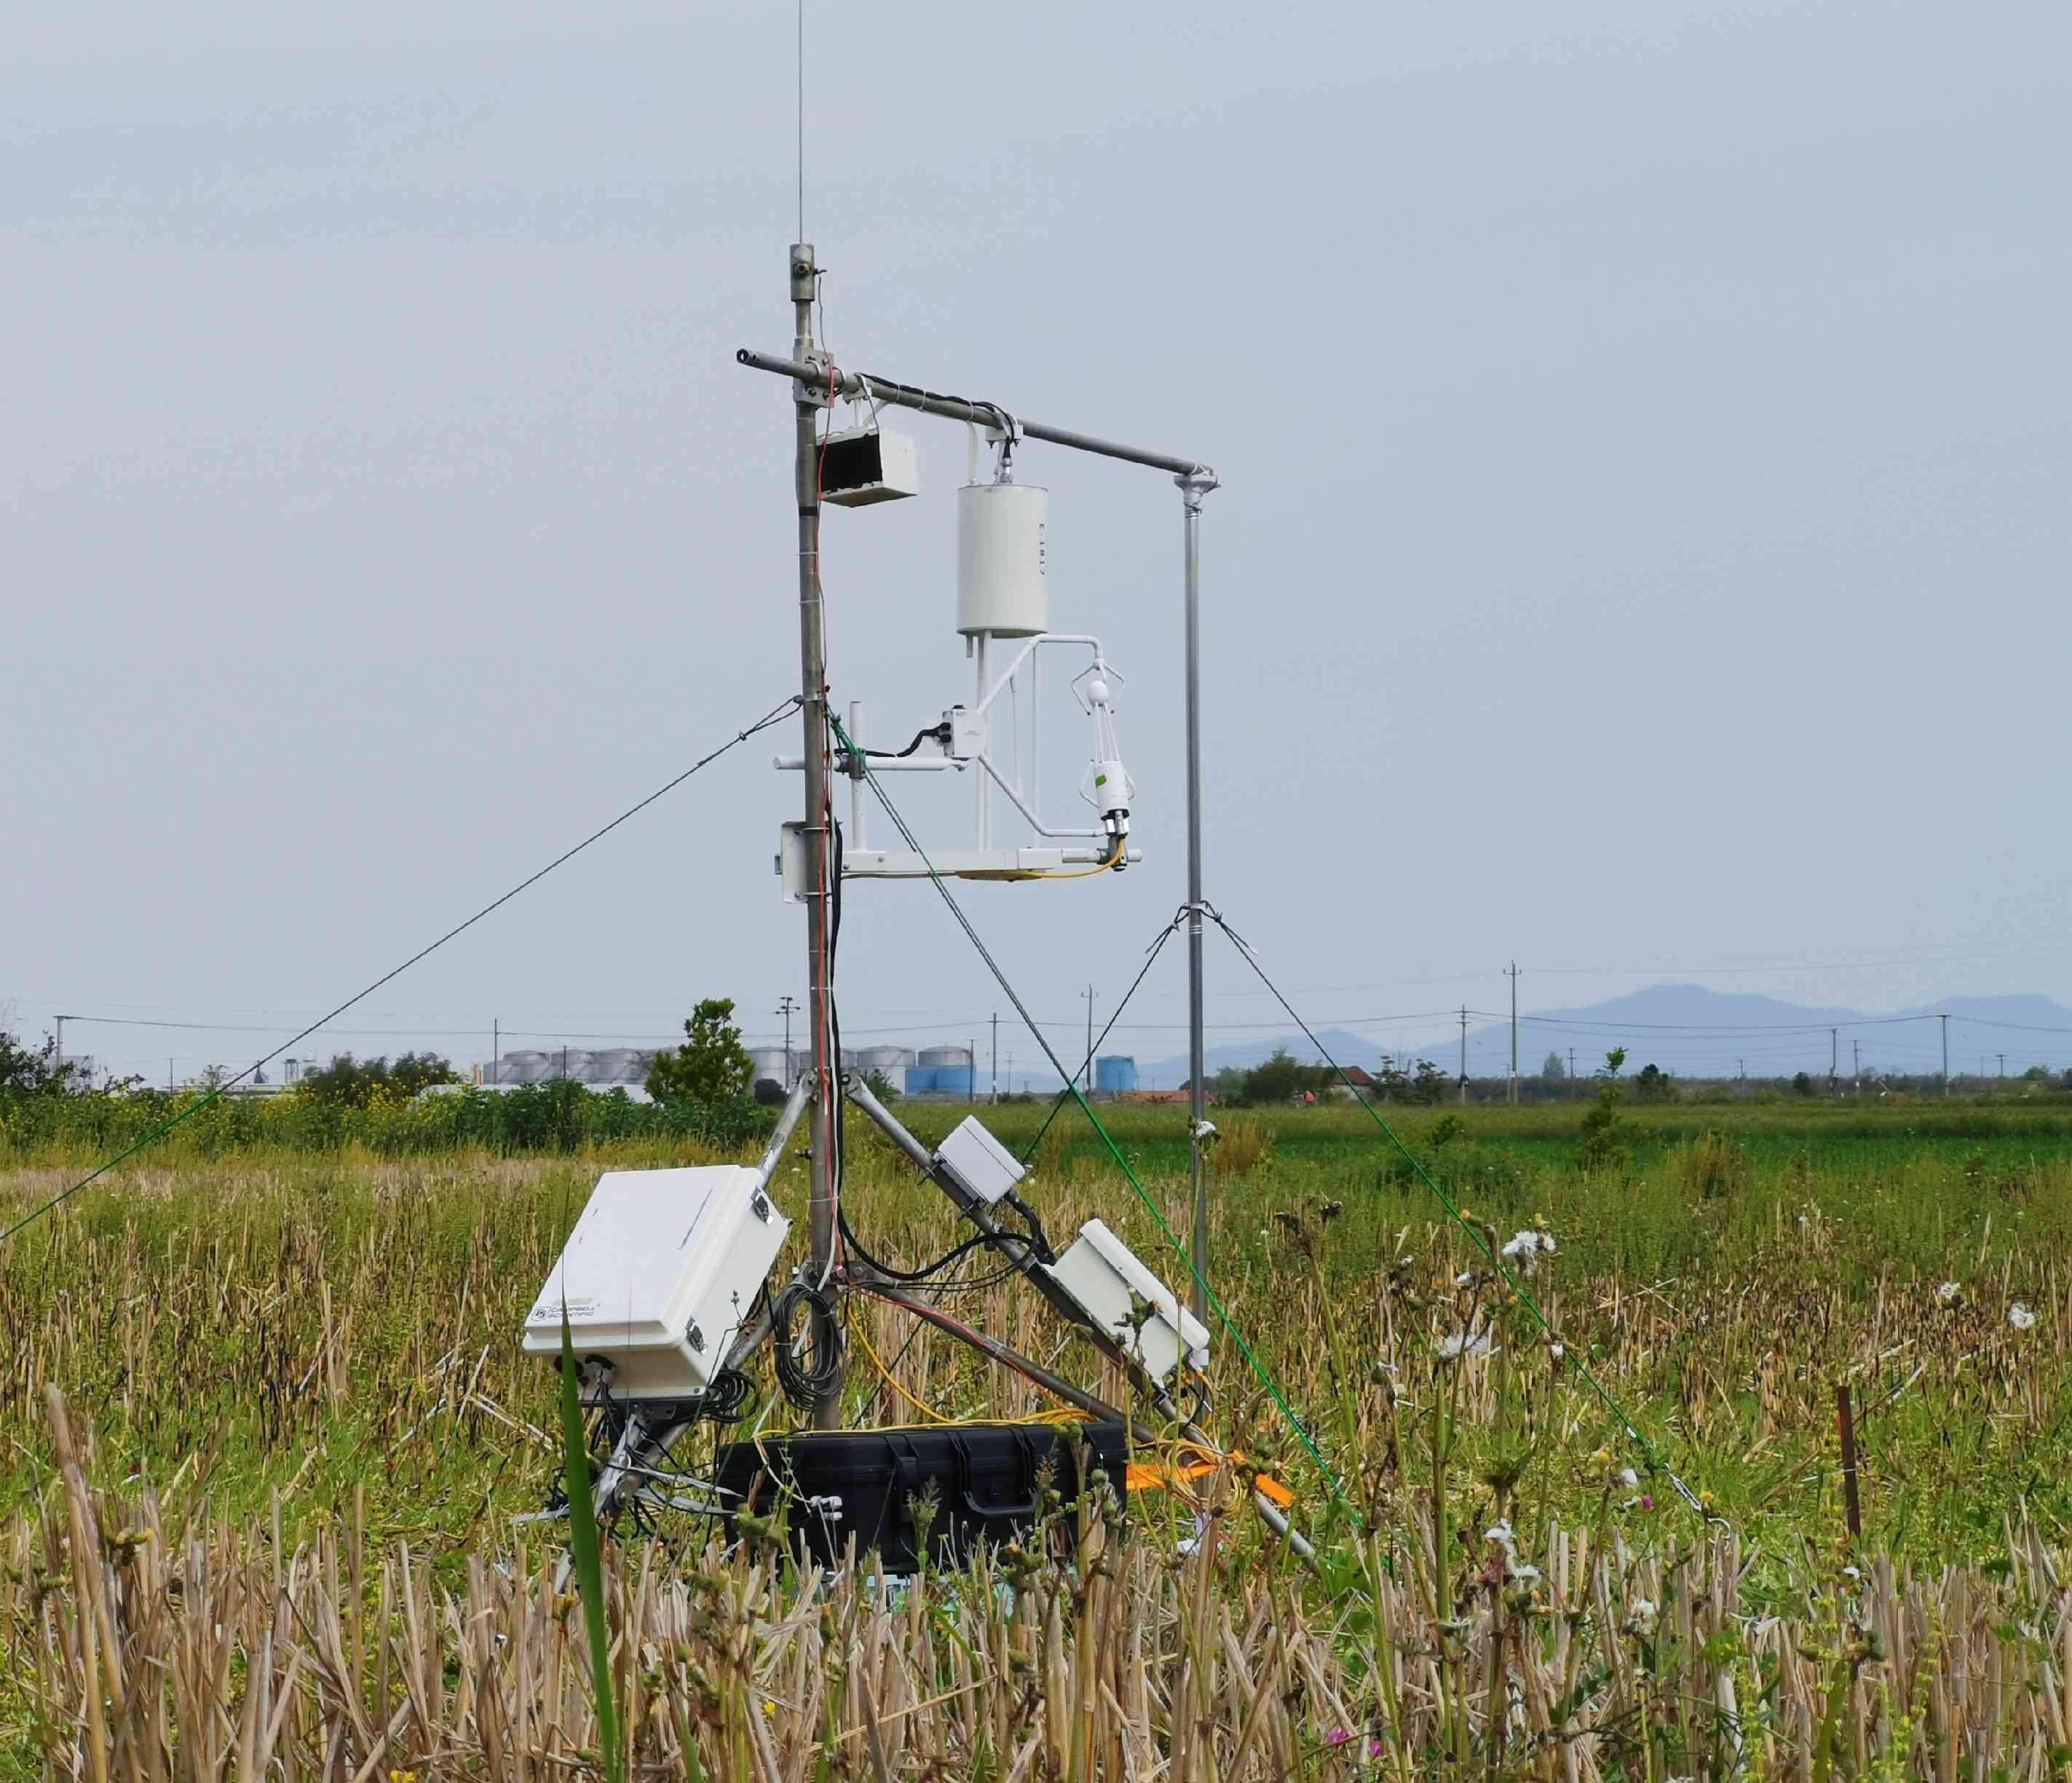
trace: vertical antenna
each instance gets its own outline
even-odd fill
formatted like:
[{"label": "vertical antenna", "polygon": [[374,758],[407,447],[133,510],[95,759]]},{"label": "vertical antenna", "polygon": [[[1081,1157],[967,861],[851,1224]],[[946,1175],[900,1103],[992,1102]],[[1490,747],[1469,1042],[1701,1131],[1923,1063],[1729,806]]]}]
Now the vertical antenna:
[{"label": "vertical antenna", "polygon": [[798,240],[804,240],[804,0],[798,0],[797,8],[796,99],[797,139]]}]

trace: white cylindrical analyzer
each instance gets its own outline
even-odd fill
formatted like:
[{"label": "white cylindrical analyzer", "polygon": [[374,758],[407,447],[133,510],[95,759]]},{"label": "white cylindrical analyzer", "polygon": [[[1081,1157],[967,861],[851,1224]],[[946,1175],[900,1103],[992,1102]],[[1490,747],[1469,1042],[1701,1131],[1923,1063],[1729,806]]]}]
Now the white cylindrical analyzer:
[{"label": "white cylindrical analyzer", "polygon": [[970,484],[959,489],[956,627],[960,633],[1028,637],[1049,630],[1046,562],[1047,490],[1010,482]]},{"label": "white cylindrical analyzer", "polygon": [[1095,762],[1092,774],[1092,800],[1099,813],[1104,820],[1118,815],[1127,817],[1129,809],[1128,781],[1120,759],[1111,758]]}]

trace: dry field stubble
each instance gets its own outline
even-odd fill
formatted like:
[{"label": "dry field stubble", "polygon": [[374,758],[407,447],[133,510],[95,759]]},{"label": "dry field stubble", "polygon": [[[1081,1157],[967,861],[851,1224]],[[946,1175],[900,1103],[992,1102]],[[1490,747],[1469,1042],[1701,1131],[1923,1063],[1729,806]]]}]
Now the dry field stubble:
[{"label": "dry field stubble", "polygon": [[[2068,1177],[2049,1134],[1642,1129],[1622,1170],[1578,1175],[1558,1127],[1486,1122],[1440,1148],[1442,1178],[1500,1240],[1543,1226],[1558,1239],[1526,1283],[1560,1333],[1557,1349],[1356,1128],[1273,1116],[1250,1165],[1218,1173],[1217,1276],[1233,1313],[1342,1484],[1339,1503],[1227,1343],[1218,1353],[1219,1433],[1288,1479],[1324,1552],[1314,1573],[1268,1546],[1225,1480],[1137,1499],[1127,1527],[1092,1514],[1070,1558],[1011,1555],[898,1595],[748,1550],[621,1543],[610,1557],[615,1675],[639,1775],[1239,1778],[1436,1774],[1471,1763],[1490,1776],[2062,1776],[2072,1748],[2072,1633],[2065,1576]],[[10,1486],[0,1603],[9,1755],[26,1774],[567,1777],[597,1757],[579,1617],[508,1519],[540,1504],[552,1473],[550,1379],[515,1354],[514,1331],[598,1161],[343,1156],[162,1163],[23,1235],[0,1265]],[[872,1304],[861,1333],[912,1401],[952,1416],[1026,1415],[1031,1392]],[[1078,1136],[1046,1144],[1038,1187],[1054,1230],[1100,1210],[1149,1255],[1152,1224]],[[933,1255],[950,1226],[877,1146],[857,1141],[850,1192],[894,1256]],[[1835,1386],[1846,1381],[1860,1413],[1865,1535],[1847,1535],[1832,1432]],[[960,1309],[1046,1358],[1061,1340],[1022,1296],[993,1286]],[[1170,1214],[1182,1192],[1170,1138],[1145,1120],[1121,1136]],[[862,1422],[919,1415],[853,1349],[852,1415]],[[1577,1371],[1587,1361],[1665,1465],[1655,1473]],[[63,1175],[39,1169],[5,1181],[8,1206],[27,1205]]]}]

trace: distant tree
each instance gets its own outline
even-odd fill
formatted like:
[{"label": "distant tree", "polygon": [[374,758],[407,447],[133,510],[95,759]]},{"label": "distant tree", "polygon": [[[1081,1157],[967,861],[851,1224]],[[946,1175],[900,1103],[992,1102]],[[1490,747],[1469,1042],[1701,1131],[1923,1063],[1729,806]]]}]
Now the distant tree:
[{"label": "distant tree", "polygon": [[1449,1087],[1449,1078],[1430,1059],[1420,1059],[1416,1062],[1415,1078],[1411,1087],[1411,1097],[1415,1103],[1424,1106],[1435,1106],[1445,1098]]},{"label": "distant tree", "polygon": [[781,1083],[771,1077],[756,1079],[753,1086],[753,1097],[758,1104],[764,1106],[779,1106],[786,1100],[787,1093]]},{"label": "distant tree", "polygon": [[456,1083],[461,1081],[448,1060],[434,1052],[406,1053],[398,1057],[388,1071],[389,1083],[395,1094],[411,1098],[434,1085]]},{"label": "distant tree", "polygon": [[1562,1056],[1559,1052],[1550,1050],[1543,1062],[1540,1074],[1543,1080],[1551,1083],[1562,1082],[1567,1074]]},{"label": "distant tree", "polygon": [[2024,1080],[2034,1083],[2048,1083],[2051,1074],[2048,1067],[2039,1064],[2030,1066],[2023,1074]]},{"label": "distant tree", "polygon": [[339,1107],[364,1107],[381,1099],[409,1099],[432,1085],[457,1083],[460,1080],[447,1060],[434,1052],[401,1054],[392,1064],[385,1055],[360,1061],[349,1052],[333,1056],[327,1066],[305,1071],[298,1084],[298,1092],[314,1100]]},{"label": "distant tree", "polygon": [[47,1034],[41,1047],[31,1048],[22,1045],[12,1033],[0,1030],[0,1093],[53,1095],[66,1093],[77,1068],[76,1061],[58,1062],[55,1037]]},{"label": "distant tree", "polygon": [[[1224,1089],[1220,1099],[1227,1106],[1285,1103],[1300,1100],[1306,1092],[1320,1099],[1345,1087],[1335,1068],[1327,1064],[1304,1065],[1297,1061],[1285,1048],[1277,1048],[1264,1062],[1241,1074],[1234,1093]],[[1219,1073],[1216,1086],[1220,1091],[1233,1074]],[[1386,1064],[1380,1079],[1385,1086],[1389,1081]]]},{"label": "distant tree", "polygon": [[1393,1101],[1400,1099],[1407,1099],[1411,1091],[1411,1079],[1398,1064],[1393,1056],[1384,1058],[1378,1078],[1385,1100]]},{"label": "distant tree", "polygon": [[1627,1157],[1623,1130],[1616,1110],[1626,1087],[1618,1079],[1618,1073],[1624,1061],[1623,1050],[1615,1049],[1607,1055],[1607,1069],[1601,1074],[1596,1105],[1585,1111],[1581,1122],[1578,1162],[1586,1170],[1601,1170],[1623,1167]]},{"label": "distant tree", "polygon": [[1219,1103],[1224,1106],[1240,1106],[1246,1100],[1245,1085],[1247,1074],[1243,1069],[1233,1066],[1223,1068],[1214,1074],[1206,1085],[1207,1092]]},{"label": "distant tree", "polygon": [[1795,1074],[1792,1080],[1792,1088],[1794,1093],[1802,1096],[1811,1096],[1814,1092],[1814,1083],[1808,1074],[1803,1070]]},{"label": "distant tree", "polygon": [[1266,1061],[1246,1074],[1243,1085],[1246,1100],[1259,1103],[1284,1103],[1293,1099],[1302,1087],[1303,1067],[1283,1048],[1276,1048]]},{"label": "distant tree", "polygon": [[747,1095],[753,1073],[752,1060],[741,1042],[741,1029],[730,1021],[735,1005],[731,999],[713,999],[700,1001],[684,1025],[687,1038],[684,1046],[658,1053],[646,1078],[646,1090],[658,1102],[722,1103]]},{"label": "distant tree", "polygon": [[865,1074],[865,1083],[881,1102],[888,1103],[898,1102],[901,1098],[902,1091],[882,1070],[873,1069]]},{"label": "distant tree", "polygon": [[1671,1099],[1674,1091],[1673,1080],[1669,1074],[1663,1071],[1655,1063],[1651,1062],[1643,1067],[1635,1080],[1636,1094],[1641,1101],[1656,1102]]}]

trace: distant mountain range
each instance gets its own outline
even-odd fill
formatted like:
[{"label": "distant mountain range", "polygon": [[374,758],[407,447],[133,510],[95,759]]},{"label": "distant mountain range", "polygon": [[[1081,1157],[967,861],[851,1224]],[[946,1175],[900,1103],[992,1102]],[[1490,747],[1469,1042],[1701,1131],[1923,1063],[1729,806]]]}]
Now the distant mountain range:
[{"label": "distant mountain range", "polygon": [[[2072,1063],[2072,1009],[2034,993],[1953,998],[1889,1014],[1792,1004],[1764,996],[1720,992],[1694,984],[1661,984],[1586,1007],[1520,1013],[1518,1066],[1523,1075],[1539,1074],[1551,1054],[1585,1077],[1602,1066],[1607,1050],[1622,1046],[1629,1075],[1651,1062],[1679,1077],[1788,1078],[1801,1070],[1823,1078],[1832,1065],[1846,1078],[1860,1066],[1864,1074],[1933,1074],[1942,1066],[1942,1016],[1948,1016],[1949,1068],[1953,1076],[2020,1073],[2037,1063],[2061,1070]],[[1306,1038],[1293,1033],[1212,1047],[1207,1053],[1208,1071],[1257,1065],[1281,1047],[1306,1063],[1318,1056]],[[1475,1078],[1502,1077],[1509,1070],[1511,1030],[1503,1022],[1468,1029],[1467,1070]],[[1318,1035],[1338,1062],[1377,1070],[1389,1050],[1378,1040],[1336,1027]],[[1461,1038],[1457,1026],[1396,1054],[1406,1062],[1428,1057],[1450,1074],[1460,1069]],[[1188,1062],[1183,1055],[1139,1062],[1140,1083],[1169,1088],[1185,1082]]]}]

